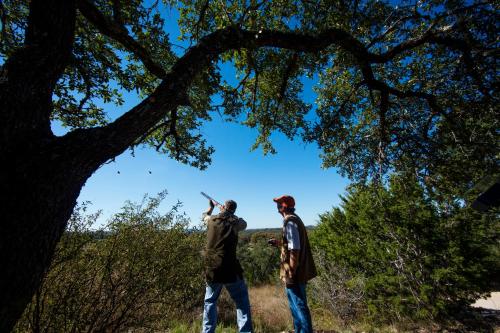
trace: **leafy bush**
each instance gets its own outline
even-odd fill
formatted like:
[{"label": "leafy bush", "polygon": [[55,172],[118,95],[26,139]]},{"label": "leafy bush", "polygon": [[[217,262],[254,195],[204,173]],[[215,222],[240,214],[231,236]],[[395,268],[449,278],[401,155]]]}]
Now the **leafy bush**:
[{"label": "leafy bush", "polygon": [[254,244],[260,242],[260,241],[265,242],[272,238],[278,239],[281,237],[281,233],[277,232],[258,231],[251,234],[250,239],[250,243]]},{"label": "leafy bush", "polygon": [[319,272],[318,277],[310,281],[310,290],[313,300],[326,310],[333,314],[345,324],[353,322],[357,319],[362,312],[365,300],[365,280],[362,274],[353,275],[346,267],[334,262],[328,260],[324,252],[318,249],[314,254],[315,262]]},{"label": "leafy bush", "polygon": [[276,281],[278,279],[279,261],[279,251],[266,243],[268,238],[256,237],[254,238],[252,234],[252,238],[255,242],[239,244],[237,254],[243,269],[246,282],[251,286],[260,285]]},{"label": "leafy bush", "polygon": [[[463,202],[446,202],[440,201],[425,193],[422,187],[410,178],[392,177],[388,187],[376,186],[353,186],[343,200],[342,206],[320,216],[320,223],[311,235],[311,242],[316,249],[325,253],[326,258],[332,262],[335,269],[345,269],[344,275],[349,276],[347,280],[364,281],[363,288],[364,297],[363,304],[364,313],[374,319],[398,319],[403,316],[418,319],[431,318],[452,313],[456,307],[467,305],[491,290],[493,281],[500,271],[500,262],[497,256],[499,228],[498,213],[480,214],[465,206]],[[343,298],[333,293],[331,301],[337,306],[342,307]],[[320,268],[325,275],[336,276],[336,271],[324,266]]]},{"label": "leafy bush", "polygon": [[145,198],[141,204],[127,203],[123,209],[110,220],[104,231],[96,232],[90,229],[96,224],[97,214],[84,216],[85,208],[76,209],[69,225],[68,230],[57,248],[54,261],[44,281],[17,327],[17,331],[58,332],[67,331],[96,331],[119,332],[135,328],[166,329],[170,321],[191,312],[202,304],[204,285],[202,262],[199,251],[204,244],[204,234],[188,230],[188,219],[178,212],[180,205],[175,205],[167,214],[160,214],[157,209],[167,192],[163,192],[154,198]]}]

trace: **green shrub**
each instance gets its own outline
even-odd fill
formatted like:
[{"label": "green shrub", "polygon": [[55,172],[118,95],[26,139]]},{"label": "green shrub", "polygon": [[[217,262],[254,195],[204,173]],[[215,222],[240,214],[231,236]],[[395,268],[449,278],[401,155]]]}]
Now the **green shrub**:
[{"label": "green shrub", "polygon": [[278,279],[279,261],[279,252],[276,248],[272,247],[267,244],[267,238],[252,237],[254,242],[240,244],[237,250],[237,254],[243,269],[246,282],[251,286],[260,285],[276,281]]},{"label": "green shrub", "polygon": [[363,313],[366,300],[365,297],[365,279],[363,274],[352,274],[348,268],[336,262],[330,261],[322,250],[316,248],[314,253],[315,263],[319,273],[317,277],[311,280],[309,284],[310,286],[309,290],[312,297],[311,301],[314,308],[321,308],[332,314],[345,325],[353,323]]},{"label": "green shrub", "polygon": [[260,242],[266,242],[270,239],[273,238],[278,239],[281,237],[281,233],[263,231],[259,231],[251,234],[250,239],[250,243],[254,244]]},{"label": "green shrub", "polygon": [[199,251],[204,243],[204,234],[188,230],[188,218],[178,213],[179,203],[166,214],[159,214],[158,207],[165,196],[165,192],[154,198],[147,198],[139,205],[128,202],[119,214],[115,215],[101,233],[92,231],[91,227],[95,226],[97,215],[84,216],[84,209],[77,209],[69,223],[68,231],[58,246],[52,266],[44,281],[17,327],[17,331],[63,332],[70,331],[97,331],[120,332],[132,329],[165,329],[171,321],[192,312],[202,304],[204,285],[202,263]]},{"label": "green shrub", "polygon": [[[342,206],[320,216],[320,222],[311,235],[311,242],[316,250],[324,253],[337,269],[346,269],[343,274],[356,281],[363,281],[363,298],[361,302],[364,313],[373,319],[396,320],[402,317],[425,319],[450,314],[458,307],[469,304],[492,289],[493,282],[500,271],[499,258],[494,254],[498,252],[498,213],[480,214],[467,207],[461,202],[452,203],[439,201],[426,194],[420,185],[411,179],[393,177],[388,187],[376,186],[353,186],[343,200]],[[329,268],[319,267],[324,275],[336,275]]]}]

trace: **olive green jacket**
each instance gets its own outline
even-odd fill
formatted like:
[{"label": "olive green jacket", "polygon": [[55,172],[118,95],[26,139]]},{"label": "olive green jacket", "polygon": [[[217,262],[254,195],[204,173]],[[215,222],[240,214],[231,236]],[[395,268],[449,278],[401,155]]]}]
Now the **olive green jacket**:
[{"label": "olive green jacket", "polygon": [[206,281],[216,283],[230,283],[242,278],[243,270],[236,256],[236,250],[238,242],[238,232],[246,228],[246,222],[242,219],[232,214],[225,212],[220,214],[203,218],[207,224],[207,241],[205,251]]}]

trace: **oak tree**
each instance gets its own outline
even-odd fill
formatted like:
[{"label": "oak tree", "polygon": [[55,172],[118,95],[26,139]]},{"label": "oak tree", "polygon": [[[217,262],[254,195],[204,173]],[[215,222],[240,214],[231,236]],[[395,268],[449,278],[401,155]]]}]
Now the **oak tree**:
[{"label": "oak tree", "polygon": [[[203,169],[210,163],[211,148],[199,132],[200,125],[218,112],[227,120],[240,122],[257,130],[256,148],[261,146],[265,152],[274,152],[269,135],[279,130],[292,139],[302,136],[304,140],[318,143],[323,152],[324,166],[335,166],[355,180],[382,175],[394,169],[412,167],[420,175],[436,182],[450,170],[461,173],[455,167],[462,164],[475,170],[474,178],[498,166],[497,74],[498,54],[498,5],[484,1],[404,1],[398,4],[376,0],[277,0],[273,1],[241,0],[122,1],[118,0],[3,0],[0,4],[2,66],[0,76],[0,148],[4,169],[0,176],[1,209],[0,254],[0,331],[9,331],[22,313],[45,273],[84,183],[100,166],[133,146],[148,145],[181,162]],[[181,55],[173,51],[173,42],[164,27],[172,23],[163,14],[172,6],[180,12],[179,24],[181,37],[191,45]],[[102,102],[122,105],[121,91],[135,91],[143,97],[141,102],[112,120],[102,108]],[[317,103],[314,107],[302,101],[303,77],[317,78]],[[230,84],[221,76],[220,63],[232,62],[238,74],[239,84]],[[68,127],[68,133],[57,137],[51,130],[51,122],[56,120]],[[213,105],[210,98],[217,94],[223,99],[221,105]]]}]

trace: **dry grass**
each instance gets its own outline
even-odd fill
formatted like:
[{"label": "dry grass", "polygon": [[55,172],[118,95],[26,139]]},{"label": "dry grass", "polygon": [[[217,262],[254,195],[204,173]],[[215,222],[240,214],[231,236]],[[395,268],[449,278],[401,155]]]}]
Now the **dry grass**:
[{"label": "dry grass", "polygon": [[255,325],[255,330],[262,332],[277,332],[291,329],[292,325],[292,320],[287,300],[284,289],[281,285],[263,285],[265,286],[254,287],[250,288],[249,293],[252,310],[253,321]]},{"label": "dry grass", "polygon": [[[292,320],[287,300],[284,289],[281,285],[266,285],[262,286],[249,288],[249,293],[254,331],[256,333],[274,333],[284,331],[292,330]],[[218,301],[218,332],[236,332],[236,311],[234,303],[224,288]]]},{"label": "dry grass", "polygon": [[323,333],[324,332],[349,332],[347,327],[343,325],[340,319],[334,316],[331,312],[326,309],[317,306],[313,307],[310,306],[313,328],[315,331]]},{"label": "dry grass", "polygon": [[[483,324],[472,329],[457,323],[444,326],[433,323],[402,321],[394,324],[378,325],[360,320],[349,324],[345,323],[328,310],[317,304],[310,304],[314,330],[319,333],[426,333],[450,332],[457,333],[473,332],[500,333],[499,326]],[[249,292],[255,333],[268,333],[291,332],[293,324],[286,296],[283,285],[266,285],[258,287],[249,287]],[[235,314],[236,310],[233,302],[225,290],[218,301],[219,319],[216,333],[237,333]],[[192,318],[180,322],[172,327],[169,333],[196,333],[201,331],[201,311]]]},{"label": "dry grass", "polygon": [[[291,332],[293,328],[293,323],[288,304],[288,301],[285,292],[285,288],[280,284],[275,285],[267,285],[250,288],[249,292],[252,309],[253,320],[256,332],[271,332],[275,333],[284,331]],[[339,320],[332,315],[329,311],[319,308],[311,308],[311,313],[314,330],[320,332],[339,332],[341,327]]]}]

